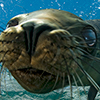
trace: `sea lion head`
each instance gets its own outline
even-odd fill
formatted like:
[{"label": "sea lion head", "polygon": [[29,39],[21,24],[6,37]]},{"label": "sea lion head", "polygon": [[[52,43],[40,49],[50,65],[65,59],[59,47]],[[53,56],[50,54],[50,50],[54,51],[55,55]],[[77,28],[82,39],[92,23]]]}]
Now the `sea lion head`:
[{"label": "sea lion head", "polygon": [[[84,85],[90,85],[90,83],[87,78],[86,73],[90,72],[90,67],[87,63],[93,63],[93,59],[88,58],[95,55],[97,51],[98,50],[92,49],[94,48],[98,45],[97,42],[97,35],[95,29],[88,23],[75,15],[65,11],[51,9],[47,9],[45,10],[41,10],[26,14],[19,15],[14,17],[8,22],[7,27],[1,34],[0,37],[0,59],[4,67],[8,68],[11,73],[19,83],[19,84],[27,90],[34,93],[46,93],[51,91],[57,89],[70,85],[71,86],[76,84],[76,81],[78,85],[82,85],[79,80],[80,78]],[[97,73],[93,78],[98,77]],[[87,55],[91,55],[92,56],[87,57],[85,56]],[[90,75],[92,73],[92,69],[91,71]],[[98,81],[97,78],[96,81]]]}]

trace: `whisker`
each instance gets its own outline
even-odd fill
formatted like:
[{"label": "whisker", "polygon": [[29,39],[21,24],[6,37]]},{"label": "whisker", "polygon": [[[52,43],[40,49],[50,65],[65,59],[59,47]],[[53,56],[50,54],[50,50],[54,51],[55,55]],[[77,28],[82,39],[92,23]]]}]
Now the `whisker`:
[{"label": "whisker", "polygon": [[[73,37],[77,38],[81,40],[78,45],[77,43],[76,46],[78,47],[87,48],[100,50],[100,48],[95,47],[91,46],[86,45],[88,46],[85,45],[81,45],[81,44],[85,44],[90,42],[91,40],[95,40],[93,39],[92,39],[88,42],[86,41],[82,38],[76,35],[72,35],[74,36],[68,36],[67,38],[72,38]],[[63,35],[62,34],[63,38],[66,38],[66,37],[67,36]],[[99,42],[98,40],[97,42]]]},{"label": "whisker", "polygon": [[6,81],[6,77],[7,75],[6,74],[6,70],[4,70],[4,80],[5,90],[8,97],[10,100],[10,97],[8,93],[6,83],[7,85]]},{"label": "whisker", "polygon": [[80,77],[77,73],[73,67],[73,69],[76,75],[79,80],[79,81],[81,84],[83,88],[85,95],[86,93],[85,88],[83,83]]},{"label": "whisker", "polygon": [[87,64],[89,63],[84,60],[78,57],[77,58],[83,61],[92,68],[97,72],[100,74],[100,72],[92,66],[93,65]]},{"label": "whisker", "polygon": [[91,55],[84,55],[86,54],[82,55],[84,57],[95,61],[100,62],[100,59],[97,57],[95,57]]},{"label": "whisker", "polygon": [[16,89],[11,78],[12,76],[10,72],[8,72],[9,77],[11,85],[16,92]]},{"label": "whisker", "polygon": [[81,45],[77,45],[77,47],[85,48],[88,49],[86,48],[93,49],[100,50],[100,48],[87,46]]},{"label": "whisker", "polygon": [[57,83],[59,76],[59,74],[57,74],[57,75],[53,88],[50,90],[53,91]]},{"label": "whisker", "polygon": [[[72,38],[73,37],[77,39],[78,39],[82,40],[78,42],[81,44],[82,44],[86,43],[84,44],[89,43],[92,41],[97,39],[98,41],[95,42],[100,42],[99,39],[100,39],[99,35],[96,39],[94,38],[95,39],[90,39],[86,41],[84,38],[76,35],[71,35],[73,36],[68,36],[68,38]],[[67,36],[62,36],[65,37]]]},{"label": "whisker", "polygon": [[74,75],[72,75],[73,78],[76,86],[77,88],[78,93],[79,97],[80,100],[81,100],[80,93],[77,82]]},{"label": "whisker", "polygon": [[24,8],[25,13],[29,12],[22,6],[16,4],[16,6],[18,6],[22,8],[23,10]]},{"label": "whisker", "polygon": [[99,86],[94,80],[82,67],[76,60],[76,57],[73,51],[70,49],[69,49],[72,55],[73,55],[75,56],[72,56],[72,58],[78,66],[83,74],[84,74],[91,84],[96,88],[99,93],[100,93],[100,87]]},{"label": "whisker", "polygon": [[[45,84],[41,89],[39,92],[39,93],[45,88],[47,84],[50,80],[51,79],[48,79]],[[51,74],[50,78],[52,76]]]},{"label": "whisker", "polygon": [[[41,79],[43,74],[44,74],[45,71],[43,71],[39,77],[39,79]],[[38,79],[38,77],[33,83],[33,84],[37,83]]]},{"label": "whisker", "polygon": [[82,72],[87,78],[90,82],[98,91],[100,94],[100,87],[99,86],[93,79],[81,66],[74,58],[73,59],[79,67]]},{"label": "whisker", "polygon": [[62,56],[66,65],[66,71],[68,75],[68,79],[70,87],[70,92],[71,100],[72,100],[72,85],[71,78],[68,67],[67,62],[63,54]]},{"label": "whisker", "polygon": [[60,100],[60,96],[62,96],[60,95],[64,93],[64,89],[65,81],[65,73],[63,72],[62,74],[63,78],[62,76],[63,79],[62,84],[62,88],[61,93],[59,96],[59,99],[57,100]]},{"label": "whisker", "polygon": [[63,92],[65,81],[65,73],[63,73],[63,77],[62,88],[62,94]]},{"label": "whisker", "polygon": [[[100,58],[96,57],[87,52],[88,52],[80,48],[76,48],[85,53],[85,54],[82,55],[84,57],[87,57],[89,59],[95,60],[95,61],[100,62]],[[86,55],[87,54],[87,55]]]},{"label": "whisker", "polygon": [[68,75],[68,80],[70,87],[70,92],[71,100],[73,99],[72,88],[71,78],[69,74]]},{"label": "whisker", "polygon": [[[79,40],[79,44],[84,44],[88,43],[87,44],[92,42],[90,41],[94,41],[94,43],[99,43],[100,41],[99,40],[100,38],[99,38],[94,39],[96,38],[88,40],[80,41]],[[97,41],[95,40],[97,39]]]},{"label": "whisker", "polygon": [[[45,53],[43,57],[42,62],[43,64],[43,60],[44,60],[47,53]],[[41,78],[45,71],[43,71],[40,76],[39,79]],[[38,81],[38,77],[33,83],[34,84]]]}]

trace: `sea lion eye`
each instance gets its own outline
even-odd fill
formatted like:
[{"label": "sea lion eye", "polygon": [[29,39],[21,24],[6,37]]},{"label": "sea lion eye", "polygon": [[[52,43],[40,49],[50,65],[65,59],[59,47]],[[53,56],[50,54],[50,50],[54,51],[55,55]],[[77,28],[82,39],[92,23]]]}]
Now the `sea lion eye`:
[{"label": "sea lion eye", "polygon": [[14,20],[9,21],[7,24],[6,28],[7,28],[18,25],[18,21],[14,19]]},{"label": "sea lion eye", "polygon": [[94,46],[96,42],[96,33],[91,29],[86,29],[82,31],[82,34],[88,46]]}]

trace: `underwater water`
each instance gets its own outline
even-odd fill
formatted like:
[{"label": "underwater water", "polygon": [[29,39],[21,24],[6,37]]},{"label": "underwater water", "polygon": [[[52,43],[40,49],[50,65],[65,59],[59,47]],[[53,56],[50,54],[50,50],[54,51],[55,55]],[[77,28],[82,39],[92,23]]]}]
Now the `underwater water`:
[{"label": "underwater water", "polygon": [[[71,100],[70,97],[70,88],[69,86],[64,88],[63,90],[61,89],[52,91],[52,92],[45,94],[34,94],[27,91],[20,86],[14,78],[10,75],[9,74],[8,70],[7,72],[2,73],[1,76],[2,77],[1,86],[0,93],[1,91],[0,100]],[[79,93],[78,93],[77,87],[73,86],[73,100],[86,100],[87,98],[87,97],[84,92],[83,88],[80,86],[78,89],[79,89]],[[100,94],[98,93],[96,97],[96,100],[100,100],[99,97],[100,99]],[[86,93],[87,95],[88,91],[89,87],[87,85],[86,88],[85,86]]]},{"label": "underwater water", "polygon": [[[6,28],[6,24],[10,19],[11,18],[16,15],[31,12],[37,10],[43,9],[47,9],[51,8],[55,9],[59,9],[71,12],[85,20],[94,19],[100,19],[100,0],[89,0],[85,1],[81,0],[0,0],[0,26],[3,26],[1,27]],[[17,82],[10,74],[8,71],[3,71],[0,76],[1,80],[0,87],[0,100],[70,100],[70,88],[69,86],[64,88],[64,89],[55,90],[49,93],[41,95],[39,94],[34,94],[27,91],[22,88]],[[73,87],[73,100],[79,100],[81,97],[81,100],[86,100],[87,96],[86,96],[82,87],[79,87],[77,90],[77,87]],[[95,100],[99,100],[100,96],[99,92]],[[88,92],[89,86],[85,87],[86,93]],[[79,92],[78,94],[78,90],[79,88]]]}]

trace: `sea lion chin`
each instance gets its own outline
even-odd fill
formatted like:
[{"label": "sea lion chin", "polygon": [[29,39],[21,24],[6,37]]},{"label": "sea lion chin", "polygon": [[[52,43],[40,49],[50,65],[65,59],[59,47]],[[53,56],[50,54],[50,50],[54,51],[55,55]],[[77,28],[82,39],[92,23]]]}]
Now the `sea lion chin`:
[{"label": "sea lion chin", "polygon": [[[0,37],[0,60],[3,64],[3,68],[4,67],[8,68],[11,73],[19,83],[19,84],[27,90],[33,93],[47,93],[53,90],[61,88],[70,85],[70,86],[72,90],[72,85],[84,86],[91,85],[90,92],[89,90],[88,96],[88,100],[91,100],[95,98],[96,94],[99,89],[100,80],[99,79],[98,81],[100,74],[96,71],[100,69],[98,65],[99,65],[99,57],[97,57],[98,52],[99,54],[99,49],[96,49],[99,45],[97,37],[99,36],[99,32],[98,27],[95,26],[95,22],[98,26],[99,24],[96,22],[99,22],[100,20],[90,21],[83,21],[82,19],[75,15],[66,11],[51,9],[47,9],[45,10],[41,10],[26,14],[22,14],[14,17],[8,22],[7,27],[1,34]],[[93,92],[94,96],[90,96]],[[95,70],[94,68],[95,65]]]}]

